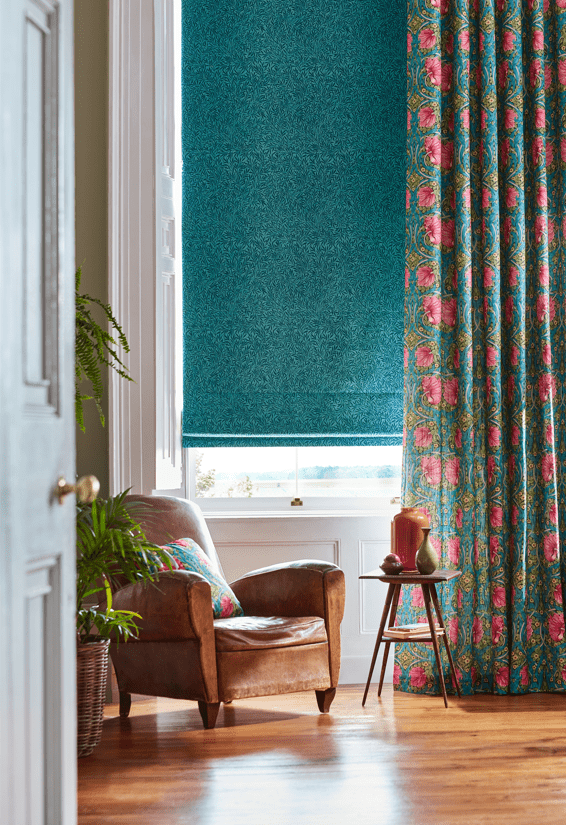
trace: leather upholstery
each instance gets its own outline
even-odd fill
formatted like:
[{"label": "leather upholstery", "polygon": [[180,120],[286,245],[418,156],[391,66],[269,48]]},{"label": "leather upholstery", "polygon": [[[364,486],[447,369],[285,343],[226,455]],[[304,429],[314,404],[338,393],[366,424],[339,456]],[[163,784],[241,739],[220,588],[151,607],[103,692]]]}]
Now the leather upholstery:
[{"label": "leather upholstery", "polygon": [[[110,646],[121,694],[137,693],[190,699],[209,704],[250,696],[269,695],[304,690],[329,691],[337,686],[340,666],[340,626],[344,609],[345,586],[343,572],[334,565],[314,559],[262,568],[249,573],[231,584],[244,610],[245,616],[213,620],[210,585],[200,574],[184,571],[171,571],[161,574],[157,584],[129,584],[114,594],[113,608],[137,611],[141,615],[139,640]],[[192,537],[222,570],[201,510],[193,503],[170,497],[130,496],[129,500],[143,501],[148,505],[139,521],[149,539],[161,545],[182,537]]]},{"label": "leather upholstery", "polygon": [[186,571],[170,571],[160,575],[158,582],[145,584],[141,583],[130,584],[118,591],[113,597],[113,609],[127,609],[139,613],[143,618],[137,622],[140,631],[139,636],[140,641],[174,641],[186,639],[197,639],[206,632],[208,623],[211,627],[213,622],[212,603],[210,597],[210,584],[199,574]]},{"label": "leather upholstery", "polygon": [[217,684],[212,685],[212,690],[208,690],[203,677],[203,668],[200,666],[198,644],[195,640],[190,641],[152,642],[143,644],[135,643],[121,643],[118,649],[118,656],[112,656],[120,692],[199,700],[210,702],[217,701]]},{"label": "leather upholstery", "polygon": [[328,651],[331,686],[336,688],[339,679],[341,647],[340,626],[343,617],[345,598],[345,584],[343,572],[336,566],[325,562],[306,560],[271,566],[253,571],[230,584],[245,613],[260,616],[275,613],[282,616],[311,615],[324,617],[329,645]]},{"label": "leather upholstery", "polygon": [[313,689],[313,690],[331,688],[328,661],[328,646],[326,643],[252,651],[218,652],[217,657],[219,699],[223,701],[248,697],[274,695]]},{"label": "leather upholstery", "polygon": [[214,620],[216,651],[257,650],[278,647],[284,647],[307,644],[327,643],[327,637],[324,620],[314,617],[285,618],[281,617],[243,617]]},{"label": "leather upholstery", "polygon": [[222,567],[209,531],[201,511],[197,505],[190,501],[174,497],[164,496],[153,496],[131,495],[126,497],[127,502],[138,502],[145,508],[136,515],[136,520],[140,522],[148,539],[152,542],[161,546],[181,538],[192,538],[204,551],[223,575]]}]

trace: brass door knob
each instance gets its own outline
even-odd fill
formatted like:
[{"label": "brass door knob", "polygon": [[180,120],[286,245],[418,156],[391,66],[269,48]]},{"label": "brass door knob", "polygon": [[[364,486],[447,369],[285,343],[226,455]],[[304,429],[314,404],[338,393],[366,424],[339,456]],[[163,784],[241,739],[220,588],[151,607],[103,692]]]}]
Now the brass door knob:
[{"label": "brass door knob", "polygon": [[96,498],[100,489],[100,484],[97,478],[92,475],[81,477],[76,484],[68,484],[64,477],[59,478],[54,494],[58,497],[60,505],[66,496],[74,492],[81,503],[92,503]]}]

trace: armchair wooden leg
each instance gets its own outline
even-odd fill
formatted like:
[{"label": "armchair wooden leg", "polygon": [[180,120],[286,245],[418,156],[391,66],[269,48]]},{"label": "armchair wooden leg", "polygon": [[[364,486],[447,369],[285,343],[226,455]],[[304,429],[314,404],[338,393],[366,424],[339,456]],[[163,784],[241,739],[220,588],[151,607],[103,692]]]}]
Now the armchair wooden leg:
[{"label": "armchair wooden leg", "polygon": [[131,706],[131,694],[122,692],[119,692],[119,714],[121,718],[128,718]]},{"label": "armchair wooden leg", "polygon": [[321,713],[328,713],[331,705],[336,693],[336,688],[330,688],[325,690],[317,690],[315,691],[318,707]]},{"label": "armchair wooden leg", "polygon": [[198,701],[198,705],[204,728],[208,730],[214,728],[219,710],[220,702],[213,703],[209,703],[202,701]]}]

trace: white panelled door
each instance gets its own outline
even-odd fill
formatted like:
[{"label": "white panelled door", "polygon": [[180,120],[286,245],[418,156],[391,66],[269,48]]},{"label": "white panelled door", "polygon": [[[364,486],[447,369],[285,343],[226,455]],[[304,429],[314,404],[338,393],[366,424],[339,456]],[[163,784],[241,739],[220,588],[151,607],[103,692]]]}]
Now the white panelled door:
[{"label": "white panelled door", "polygon": [[74,481],[74,423],[73,394],[74,332],[74,185],[72,0],[2,0],[0,7],[0,268],[0,758],[0,820],[11,825],[73,825],[76,821],[76,731],[74,612],[74,496],[60,504],[54,492],[59,477]]}]

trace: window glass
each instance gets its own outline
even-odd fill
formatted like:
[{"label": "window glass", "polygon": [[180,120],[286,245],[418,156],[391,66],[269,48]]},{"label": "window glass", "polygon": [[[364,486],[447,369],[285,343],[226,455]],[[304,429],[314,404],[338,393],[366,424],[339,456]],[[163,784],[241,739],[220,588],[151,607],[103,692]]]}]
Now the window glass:
[{"label": "window glass", "polygon": [[289,447],[215,447],[194,450],[196,491],[196,498],[237,498],[294,496],[296,485],[296,466],[295,448]]},{"label": "window glass", "polygon": [[239,448],[235,447],[195,449],[193,455],[197,498],[249,498],[296,497],[384,498],[400,495],[402,446],[371,446],[367,447],[261,447]]},{"label": "window glass", "polygon": [[298,482],[299,496],[366,498],[400,496],[402,446],[360,446],[356,447],[298,447],[299,457]]}]

